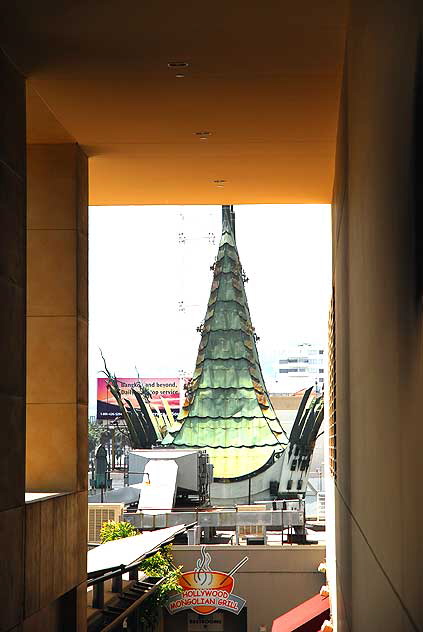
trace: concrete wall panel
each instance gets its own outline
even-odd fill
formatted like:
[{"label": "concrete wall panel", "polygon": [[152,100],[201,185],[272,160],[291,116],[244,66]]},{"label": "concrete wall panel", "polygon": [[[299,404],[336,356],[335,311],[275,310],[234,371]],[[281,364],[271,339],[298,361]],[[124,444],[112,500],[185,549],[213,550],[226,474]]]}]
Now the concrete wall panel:
[{"label": "concrete wall panel", "polygon": [[77,404],[77,433],[76,437],[77,445],[77,487],[78,491],[86,490],[88,482],[87,481],[88,476],[87,469],[88,439],[88,426],[87,422],[88,414],[88,408],[87,404]]},{"label": "concrete wall panel", "polygon": [[13,172],[7,164],[0,161],[0,211],[2,222],[2,229],[0,233],[0,276],[11,281],[21,287],[25,285],[25,262],[22,257],[22,252],[25,242],[25,224],[24,220],[26,211],[26,195],[24,182],[21,176]]},{"label": "concrete wall panel", "polygon": [[76,279],[77,269],[75,261],[76,237],[75,231],[60,230],[29,230],[28,235],[27,246],[28,260],[32,263],[28,268],[28,314],[32,316],[69,316],[75,314],[76,308]]},{"label": "concrete wall panel", "polygon": [[[77,429],[75,425],[76,409],[76,404],[27,404],[27,443],[29,447],[27,451],[27,469],[31,474],[31,480],[27,480],[27,491],[34,492],[47,489],[51,492],[61,492],[76,489],[77,481],[76,481],[78,465],[75,461],[75,457],[77,450]],[[38,446],[37,450],[30,449],[34,445]],[[87,467],[87,457],[84,463]]]},{"label": "concrete wall panel", "polygon": [[31,404],[60,403],[76,403],[77,383],[76,365],[77,361],[77,327],[76,318],[71,316],[53,316],[33,317],[29,316],[27,320],[27,402]]},{"label": "concrete wall panel", "polygon": [[[25,511],[25,598],[24,610],[25,617],[29,616],[40,609],[41,554],[41,548],[40,546],[42,531],[45,527],[45,522],[41,523],[41,507],[42,503],[31,503],[26,506]],[[50,570],[50,574],[54,575],[54,571]]]},{"label": "concrete wall panel", "polygon": [[1,561],[0,568],[1,604],[0,631],[4,632],[11,629],[22,621],[24,596],[23,570],[24,552],[24,507],[20,507],[0,512],[0,557]]},{"label": "concrete wall panel", "polygon": [[76,211],[77,193],[76,185],[77,177],[77,169],[76,158],[79,150],[76,144],[58,144],[56,145],[30,145],[28,149],[29,154],[28,165],[28,189],[30,193],[28,209],[28,229],[33,230],[48,229],[53,230],[76,230],[78,226],[78,219]]},{"label": "concrete wall panel", "polygon": [[25,547],[25,618],[29,618],[35,613],[41,611],[80,585],[85,585],[86,577],[86,492],[68,494],[28,504],[26,508]]},{"label": "concrete wall panel", "polygon": [[4,54],[0,51],[0,76],[2,91],[0,125],[0,162],[7,166],[11,173],[18,176],[24,184],[26,175],[26,124],[25,83],[23,78]]}]

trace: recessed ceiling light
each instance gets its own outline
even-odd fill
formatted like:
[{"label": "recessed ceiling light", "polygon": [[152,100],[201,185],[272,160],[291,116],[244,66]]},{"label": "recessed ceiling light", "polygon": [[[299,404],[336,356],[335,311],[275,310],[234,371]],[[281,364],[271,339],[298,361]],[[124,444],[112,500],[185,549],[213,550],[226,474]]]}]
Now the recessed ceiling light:
[{"label": "recessed ceiling light", "polygon": [[171,61],[173,62],[168,62],[168,67],[174,69],[180,69],[189,67],[190,64],[188,62],[182,61]]},{"label": "recessed ceiling light", "polygon": [[200,140],[204,140],[208,139],[211,136],[212,132],[210,131],[205,130],[201,131],[193,132],[195,133],[193,134],[200,138]]},{"label": "recessed ceiling light", "polygon": [[184,78],[185,76],[186,75],[182,74],[179,73],[174,76],[177,78]]}]

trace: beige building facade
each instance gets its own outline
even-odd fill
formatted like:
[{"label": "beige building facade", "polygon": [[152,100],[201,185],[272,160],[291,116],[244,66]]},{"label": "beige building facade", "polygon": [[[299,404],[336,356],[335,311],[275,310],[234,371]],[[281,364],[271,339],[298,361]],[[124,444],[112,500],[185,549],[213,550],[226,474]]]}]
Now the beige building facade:
[{"label": "beige building facade", "polygon": [[[263,628],[270,632],[273,620],[319,592],[324,581],[324,575],[318,571],[319,564],[325,559],[325,547],[320,545],[304,546],[242,546],[220,545],[206,549],[211,556],[211,569],[226,572],[233,568],[247,555],[249,559],[235,575],[234,593],[246,600],[246,618],[237,626],[233,617],[227,616],[228,621],[224,621],[224,630],[239,630],[243,632],[254,632]],[[183,566],[183,571],[194,570],[200,554],[200,546],[173,546],[175,563]],[[188,612],[178,614],[174,624],[172,615],[165,619],[165,632],[186,632],[187,628],[186,620]]]}]

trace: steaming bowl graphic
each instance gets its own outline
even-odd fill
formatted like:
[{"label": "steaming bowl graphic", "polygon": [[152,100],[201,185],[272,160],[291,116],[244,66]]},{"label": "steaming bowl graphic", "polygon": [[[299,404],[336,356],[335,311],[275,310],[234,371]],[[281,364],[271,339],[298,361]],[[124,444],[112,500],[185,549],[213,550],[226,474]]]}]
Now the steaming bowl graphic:
[{"label": "steaming bowl graphic", "polygon": [[[214,589],[226,592],[228,595],[231,594],[234,586],[234,579],[226,573],[215,571],[206,571],[202,572],[194,571],[183,573],[179,580],[179,583],[183,589],[184,592],[190,590],[199,590],[204,591]],[[216,606],[212,605],[196,605],[191,608],[199,614],[210,614],[216,610]],[[201,579],[199,582],[199,575]]]}]

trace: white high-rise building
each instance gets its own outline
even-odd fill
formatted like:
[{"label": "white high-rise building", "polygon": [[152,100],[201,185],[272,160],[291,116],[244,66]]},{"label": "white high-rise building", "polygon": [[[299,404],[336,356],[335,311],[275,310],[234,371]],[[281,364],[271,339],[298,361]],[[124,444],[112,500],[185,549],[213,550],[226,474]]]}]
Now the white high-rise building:
[{"label": "white high-rise building", "polygon": [[275,378],[277,391],[281,393],[291,394],[314,385],[317,391],[322,391],[324,386],[325,366],[325,351],[323,345],[315,345],[307,343],[303,343],[283,349],[278,362],[277,371]]}]

